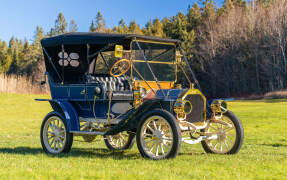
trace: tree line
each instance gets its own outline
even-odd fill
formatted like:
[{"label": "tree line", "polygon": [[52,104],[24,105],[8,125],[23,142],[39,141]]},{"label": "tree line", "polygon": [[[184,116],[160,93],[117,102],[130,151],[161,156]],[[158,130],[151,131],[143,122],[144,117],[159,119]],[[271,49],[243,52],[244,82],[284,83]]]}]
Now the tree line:
[{"label": "tree line", "polygon": [[[100,11],[97,13],[95,18],[90,22],[89,32],[121,33],[124,34],[129,33],[178,39],[182,41],[182,46],[190,63],[193,70],[198,78],[204,93],[211,97],[245,96],[254,93],[258,94],[286,88],[287,84],[287,64],[286,60],[287,32],[287,0],[259,0],[248,2],[241,0],[226,0],[224,4],[218,8],[213,0],[200,1],[200,4],[195,3],[189,7],[187,13],[178,12],[175,16],[160,19],[156,18],[147,22],[143,28],[134,21],[127,23],[121,18],[118,24],[111,28],[106,26],[104,18]],[[40,40],[44,37],[49,37],[69,32],[74,32],[78,31],[78,26],[73,19],[68,24],[63,14],[60,12],[55,21],[55,25],[48,32],[44,32],[42,28],[38,26],[35,31],[34,39],[31,43],[12,37],[7,45],[5,41],[0,41],[0,73],[31,76],[36,81],[38,76],[44,71],[42,49],[41,51]]]}]

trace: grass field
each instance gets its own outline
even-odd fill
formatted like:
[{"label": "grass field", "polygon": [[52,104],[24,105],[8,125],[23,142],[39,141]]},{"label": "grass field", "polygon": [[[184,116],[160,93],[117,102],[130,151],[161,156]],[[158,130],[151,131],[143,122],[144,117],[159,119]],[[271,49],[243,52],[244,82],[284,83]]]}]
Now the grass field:
[{"label": "grass field", "polygon": [[46,113],[52,111],[48,103],[42,102],[34,102],[34,98],[44,96],[36,95],[0,94],[0,179],[287,179],[287,102],[273,101],[266,102],[262,101],[252,101],[230,102],[229,107],[241,118],[245,131],[245,137],[241,151],[235,155],[213,155],[205,154],[200,144],[196,145],[182,145],[180,153],[176,159],[158,161],[146,160],[141,157],[137,149],[136,145],[130,150],[123,152],[114,152],[107,150],[103,142],[102,138],[98,137],[93,143],[86,143],[82,142],[80,137],[76,137],[70,154],[53,157],[48,156],[42,151],[39,136],[41,122]]}]

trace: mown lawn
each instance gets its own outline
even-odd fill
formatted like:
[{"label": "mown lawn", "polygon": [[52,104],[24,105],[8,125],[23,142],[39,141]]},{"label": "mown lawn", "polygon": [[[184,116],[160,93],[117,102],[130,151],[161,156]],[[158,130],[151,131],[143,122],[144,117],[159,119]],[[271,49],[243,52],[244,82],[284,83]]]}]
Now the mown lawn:
[{"label": "mown lawn", "polygon": [[41,122],[46,113],[52,111],[47,102],[34,102],[34,98],[44,96],[36,95],[0,94],[0,179],[287,179],[287,102],[272,101],[268,102],[260,101],[244,101],[230,102],[229,107],[233,111],[241,118],[245,131],[245,138],[241,151],[235,155],[213,155],[205,154],[200,144],[196,145],[189,145],[183,144],[179,156],[175,159],[158,161],[146,160],[141,157],[137,149],[136,145],[130,150],[123,152],[112,152],[107,149],[104,144],[102,138],[98,137],[93,143],[78,142],[82,139],[77,137],[69,154],[54,157],[46,155],[41,148],[39,135]]}]

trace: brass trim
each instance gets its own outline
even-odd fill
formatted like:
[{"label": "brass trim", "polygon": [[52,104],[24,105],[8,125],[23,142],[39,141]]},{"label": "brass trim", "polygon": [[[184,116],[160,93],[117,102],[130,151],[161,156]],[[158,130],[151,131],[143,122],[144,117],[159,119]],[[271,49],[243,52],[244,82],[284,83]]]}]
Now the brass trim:
[{"label": "brass trim", "polygon": [[156,44],[157,44],[172,45],[176,47],[176,43],[169,42],[165,42],[152,40],[146,40],[138,38],[136,39],[138,40],[133,40],[132,39],[131,44],[136,41],[141,42],[146,42]]},{"label": "brass trim", "polygon": [[[150,60],[152,61],[148,61],[148,63],[160,64],[164,64],[177,65],[177,63],[175,62],[166,62],[156,61]],[[147,61],[143,60],[132,60],[133,62],[137,62],[144,63]]]},{"label": "brass trim", "polygon": [[184,70],[181,64],[179,62],[178,65],[184,74],[190,85],[190,88],[193,89],[193,84],[190,80],[188,76]]}]

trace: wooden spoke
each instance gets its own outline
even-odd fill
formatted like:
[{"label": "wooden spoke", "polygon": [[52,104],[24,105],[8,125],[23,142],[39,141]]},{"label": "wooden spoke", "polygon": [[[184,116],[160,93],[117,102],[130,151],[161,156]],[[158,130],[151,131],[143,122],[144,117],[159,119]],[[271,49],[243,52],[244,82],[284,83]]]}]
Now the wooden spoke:
[{"label": "wooden spoke", "polygon": [[157,126],[155,121],[153,121],[153,123],[155,130],[157,130]]},{"label": "wooden spoke", "polygon": [[162,154],[164,155],[165,153],[163,147],[163,143],[160,144]]},{"label": "wooden spoke", "polygon": [[159,150],[158,146],[159,147],[158,143],[156,146],[156,156],[158,156]]},{"label": "wooden spoke", "polygon": [[147,128],[150,130],[154,133],[154,131],[147,123]]},{"label": "wooden spoke", "polygon": [[226,147],[227,150],[229,147],[227,143],[226,142],[225,140],[224,143]]}]

